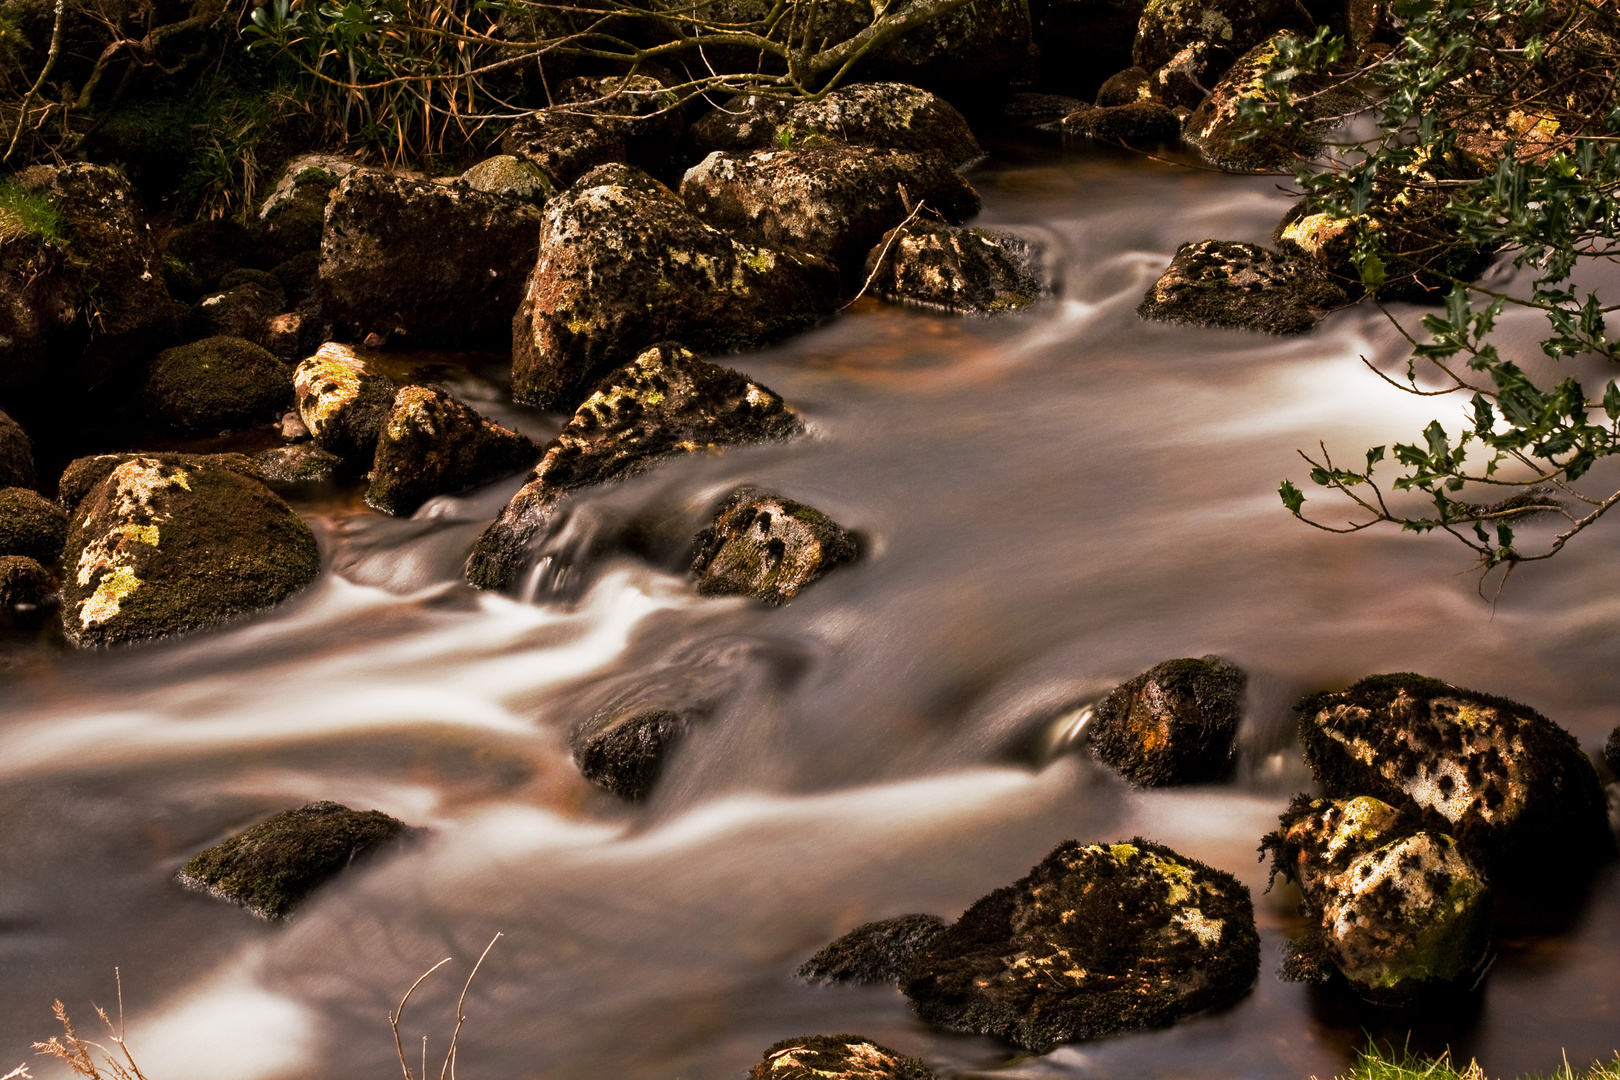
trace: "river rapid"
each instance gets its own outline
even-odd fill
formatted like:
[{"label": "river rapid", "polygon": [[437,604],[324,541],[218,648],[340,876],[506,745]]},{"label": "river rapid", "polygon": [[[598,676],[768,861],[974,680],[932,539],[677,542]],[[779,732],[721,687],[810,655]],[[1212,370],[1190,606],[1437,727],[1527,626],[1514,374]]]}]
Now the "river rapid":
[{"label": "river rapid", "polygon": [[[580,494],[519,598],[478,594],[459,581],[467,547],[519,483],[429,503],[412,521],[380,517],[345,489],[294,499],[321,539],[324,576],[284,607],[219,630],[135,648],[78,654],[47,631],[11,633],[0,649],[0,1073],[51,1032],[54,997],[90,1032],[93,1002],[114,1009],[119,968],[130,1046],[150,1080],[342,1080],[400,1075],[387,1015],[416,977],[445,956],[454,959],[417,991],[400,1027],[411,1062],[445,1052],[463,979],[495,932],[503,933],[468,992],[456,1068],[478,1080],[737,1080],[778,1038],[851,1030],[926,1060],[947,1075],[1016,1078],[1325,1078],[1345,1069],[1367,1033],[1479,1060],[1493,1076],[1586,1063],[1620,1049],[1620,873],[1608,867],[1586,895],[1511,920],[1484,986],[1454,1010],[1395,1016],[1276,978],[1298,893],[1268,884],[1255,848],[1291,795],[1311,786],[1292,734],[1297,697],[1381,671],[1413,670],[1532,704],[1595,749],[1620,718],[1620,534],[1598,527],[1551,562],[1522,568],[1493,606],[1459,544],[1387,530],[1334,538],[1291,519],[1274,494],[1279,479],[1306,480],[1295,450],[1323,440],[1344,459],[1459,416],[1463,401],[1402,396],[1361,362],[1404,371],[1402,343],[1376,310],[1349,309],[1296,340],[1143,323],[1133,310],[1182,240],[1264,240],[1290,203],[1274,179],[1227,177],[1117,153],[1009,141],[971,177],[985,199],[981,221],[1042,241],[1062,282],[1057,296],[1028,313],[973,321],[867,303],[779,347],[726,361],[785,396],[811,428],[805,439],[667,463],[626,483]],[[1235,1007],[1160,1030],[1022,1057],[1002,1043],[927,1029],[893,987],[805,986],[792,972],[816,948],[860,922],[919,910],[950,918],[1069,838],[1106,841],[1143,835],[1235,874],[1253,889],[1265,953],[1255,990]],[[1251,673],[1235,777],[1218,787],[1139,792],[1074,750],[1067,710],[1161,660],[1212,652]],[[317,798],[382,810],[432,831],[426,841],[342,875],[281,925],[181,889],[171,879],[192,853],[267,815]],[[864,536],[868,554],[781,608],[695,596],[681,569],[683,546],[721,495],[747,481],[813,505]],[[704,712],[646,804],[630,807],[581,780],[568,755],[570,731],[604,704],[639,694]],[[472,373],[450,381],[493,416],[544,437],[561,421],[515,409]]]}]

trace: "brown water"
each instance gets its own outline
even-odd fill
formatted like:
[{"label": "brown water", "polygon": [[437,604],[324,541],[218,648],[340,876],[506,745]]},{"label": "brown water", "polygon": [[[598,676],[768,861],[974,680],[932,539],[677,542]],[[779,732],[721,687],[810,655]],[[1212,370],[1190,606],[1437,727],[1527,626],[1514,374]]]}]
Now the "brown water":
[{"label": "brown water", "polygon": [[[468,997],[458,1071],[485,1080],[735,1080],[779,1037],[855,1030],[961,1076],[1288,1078],[1341,1071],[1365,1031],[1479,1059],[1495,1075],[1586,1062],[1620,1048],[1620,875],[1611,867],[1561,923],[1514,929],[1480,993],[1448,1013],[1393,1017],[1275,978],[1297,896],[1266,886],[1255,848],[1290,794],[1309,785],[1290,732],[1296,696],[1382,670],[1415,670],[1532,703],[1595,748],[1619,718],[1620,553],[1612,531],[1596,530],[1552,563],[1522,571],[1494,608],[1481,599],[1460,546],[1396,533],[1330,538],[1288,518],[1273,493],[1280,477],[1305,478],[1293,450],[1324,438],[1348,456],[1456,415],[1461,403],[1396,395],[1357,359],[1396,365],[1401,351],[1376,312],[1346,311],[1298,341],[1140,323],[1132,309],[1179,242],[1200,237],[1262,240],[1288,203],[1272,181],[1217,176],[1119,156],[1012,147],[976,175],[990,222],[1043,239],[1064,276],[1061,296],[1029,314],[972,322],[866,304],[810,335],[734,362],[805,413],[808,439],[668,464],[627,484],[583,495],[529,582],[532,602],[476,594],[459,583],[460,560],[517,482],[390,521],[334,490],[300,505],[320,535],[328,573],[303,597],[258,619],[175,642],[79,656],[41,636],[9,639],[0,732],[0,1072],[51,1031],[50,999],[61,996],[87,1028],[91,1001],[113,1004],[113,966],[122,968],[131,1045],[152,1080],[332,1080],[399,1075],[385,1015],[415,976],[446,955],[456,960],[420,990],[403,1025],[408,1052],[443,1052],[461,979],[493,933],[504,932]],[[803,986],[790,973],[814,948],[859,922],[914,910],[953,916],[1069,838],[1104,841],[1140,833],[1237,874],[1255,890],[1267,957],[1255,991],[1237,1006],[1172,1028],[1021,1058],[1000,1043],[925,1029],[893,988]],[[1136,793],[1083,757],[1051,753],[1054,716],[1159,660],[1215,651],[1253,673],[1236,779],[1216,788]],[[271,925],[171,884],[189,854],[270,812],[320,797],[383,810],[433,830],[427,843],[329,885],[288,924]],[[717,497],[744,480],[813,504],[867,536],[871,555],[779,609],[695,597],[680,572],[681,548]],[[570,727],[611,699],[653,693],[706,711],[647,805],[630,809],[581,781],[567,758]],[[500,405],[486,385],[484,408],[543,435],[558,422]]]}]

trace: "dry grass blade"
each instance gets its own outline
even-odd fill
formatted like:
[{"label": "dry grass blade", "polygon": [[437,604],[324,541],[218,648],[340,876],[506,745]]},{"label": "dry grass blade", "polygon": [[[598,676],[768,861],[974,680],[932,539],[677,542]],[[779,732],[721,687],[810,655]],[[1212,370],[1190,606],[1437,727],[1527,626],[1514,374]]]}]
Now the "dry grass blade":
[{"label": "dry grass blade", "polygon": [[[448,956],[427,970],[409,987],[395,1011],[389,1014],[390,1025],[395,1038],[399,1060],[405,1080],[416,1080],[406,1061],[399,1026],[405,1007],[415,990],[431,975],[450,961]],[[426,1039],[424,1035],[424,1064],[426,1051]],[[425,1063],[422,1070],[425,1076]]]},{"label": "dry grass blade", "polygon": [[26,1062],[18,1066],[3,1076],[0,1076],[0,1080],[32,1080],[31,1074],[27,1070]]},{"label": "dry grass blade", "polygon": [[[100,1043],[81,1038],[74,1028],[63,1003],[59,999],[53,1003],[53,1013],[63,1027],[63,1035],[32,1046],[37,1052],[63,1061],[76,1075],[92,1080],[147,1080],[125,1043],[121,972],[115,967],[119,1007],[119,1019],[116,1026],[103,1008],[94,1006],[96,1012],[108,1029],[110,1041],[117,1047],[122,1060]],[[13,1077],[28,1077],[28,1073],[20,1067],[0,1080],[9,1080]],[[103,1061],[98,1065],[92,1050],[101,1052]]]}]

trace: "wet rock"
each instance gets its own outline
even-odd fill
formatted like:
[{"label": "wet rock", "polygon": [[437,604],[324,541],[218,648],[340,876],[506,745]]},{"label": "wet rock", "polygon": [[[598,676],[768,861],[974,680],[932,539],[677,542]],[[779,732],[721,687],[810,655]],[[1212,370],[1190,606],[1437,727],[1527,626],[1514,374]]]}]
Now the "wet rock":
[{"label": "wet rock", "polygon": [[909,914],[860,925],[823,948],[800,966],[796,973],[799,978],[812,982],[895,983],[903,977],[916,956],[946,929],[947,924],[936,916],[925,914]]},{"label": "wet rock", "polygon": [[1232,876],[1141,839],[1110,845],[1062,844],[1025,877],[980,899],[916,958],[901,987],[924,1020],[952,1030],[997,1036],[1039,1054],[1061,1043],[1162,1026],[1203,1009],[1229,1005],[1246,994],[1259,971],[1259,944],[1248,890]]},{"label": "wet rock", "polygon": [[283,284],[288,305],[293,308],[299,307],[312,295],[318,285],[320,258],[317,248],[297,253],[275,265],[270,272]]},{"label": "wet rock", "polygon": [[287,408],[293,397],[291,375],[284,363],[265,349],[238,337],[216,336],[161,352],[151,364],[142,393],[147,409],[165,424],[190,430],[221,430],[269,422]]},{"label": "wet rock", "polygon": [[1245,243],[1207,240],[1180,245],[1169,268],[1148,292],[1137,312],[1144,319],[1255,330],[1276,334],[1306,334],[1327,311],[1350,301],[1345,292],[1312,264]]},{"label": "wet rock", "polygon": [[646,797],[660,775],[667,756],[689,727],[685,718],[667,708],[634,711],[611,718],[577,741],[573,753],[576,764],[586,779],[629,801],[638,801]]},{"label": "wet rock", "polygon": [[9,609],[21,606],[36,607],[43,605],[53,593],[49,572],[37,561],[25,556],[0,556],[0,609]]},{"label": "wet rock", "polygon": [[685,125],[678,95],[654,78],[644,75],[627,76],[575,77],[559,82],[554,95],[555,107],[590,115],[609,131],[618,133],[625,141],[629,157],[623,159],[644,168],[658,170],[669,160],[684,131]]},{"label": "wet rock", "polygon": [[955,224],[978,212],[979,196],[943,157],[870,147],[829,147],[821,149],[760,152],[748,155],[713,153],[684,176],[680,193],[693,214],[712,225],[763,244],[808,253],[854,269],[884,233],[902,223],[919,201]]},{"label": "wet rock", "polygon": [[510,198],[540,206],[552,193],[552,181],[541,168],[528,160],[507,154],[502,154],[485,159],[466,170],[459,179],[471,189],[482,193]]},{"label": "wet rock", "polygon": [[25,430],[4,412],[0,412],[0,486],[11,487],[33,487],[36,482],[36,477],[31,442]]},{"label": "wet rock", "polygon": [[510,344],[511,319],[521,297],[524,278],[534,263],[540,232],[540,210],[528,204],[481,193],[463,184],[445,185],[376,173],[357,172],[341,183],[330,195],[322,240],[319,293],[323,314],[358,337],[374,332],[419,345],[505,348]]},{"label": "wet rock", "polygon": [[685,144],[689,161],[700,160],[713,151],[745,151],[770,148],[781,145],[777,142],[777,129],[787,118],[791,105],[783,100],[756,95],[738,95],[721,104],[692,124],[686,133]]},{"label": "wet rock", "polygon": [[1092,755],[1115,769],[1131,783],[1144,787],[1205,783],[1221,779],[1231,768],[1234,740],[1241,718],[1246,676],[1242,670],[1216,656],[1165,661],[1115,689],[1097,708],[1090,735]]},{"label": "wet rock", "polygon": [[1613,854],[1614,839],[1608,828],[1604,796],[1593,765],[1570,734],[1525,705],[1409,673],[1366,677],[1343,692],[1312,695],[1300,703],[1300,737],[1308,764],[1330,798],[1369,795],[1419,813],[1428,828],[1451,835],[1505,888],[1541,887],[1549,878],[1580,874]]},{"label": "wet rock", "polygon": [[1274,872],[1298,883],[1305,898],[1305,914],[1312,920],[1309,932],[1295,946],[1290,975],[1311,977],[1327,965],[1341,973],[1360,996],[1380,1005],[1411,1006],[1439,993],[1471,987],[1489,958],[1491,895],[1483,874],[1464,856],[1453,837],[1419,828],[1413,815],[1369,796],[1332,801],[1299,796],[1282,816],[1279,829],[1265,838],[1261,849],[1272,853]]},{"label": "wet rock", "polygon": [[530,163],[544,172],[554,190],[562,190],[597,166],[628,161],[629,146],[625,133],[598,118],[564,108],[540,109],[516,121],[503,137],[500,145],[503,152]]},{"label": "wet rock", "polygon": [[1139,101],[1115,106],[1086,108],[1064,117],[1061,130],[1067,135],[1088,137],[1106,141],[1139,144],[1174,142],[1181,137],[1181,122],[1169,108],[1155,101]]},{"label": "wet rock", "polygon": [[1224,52],[1228,64],[1279,30],[1313,31],[1314,21],[1298,0],[1149,0],[1143,11],[1133,49],[1133,62],[1147,71],[1154,71],[1171,60],[1180,50],[1201,42]]},{"label": "wet rock", "polygon": [[63,629],[79,645],[106,645],[185,632],[281,602],[308,583],[320,570],[319,554],[313,535],[297,514],[258,480],[259,471],[239,455],[140,454],[103,456],[80,465],[77,478],[64,473],[63,499],[111,462],[99,481],[91,481],[73,512],[64,557]]},{"label": "wet rock", "polygon": [[778,1042],[767,1049],[763,1060],[750,1071],[748,1080],[937,1080],[937,1075],[920,1060],[906,1056],[858,1035],[840,1034],[828,1036],[803,1036]]},{"label": "wet rock", "polygon": [[312,442],[307,441],[288,446],[266,450],[254,456],[253,460],[267,481],[278,484],[316,484],[332,480],[342,461],[338,456],[321,449]]},{"label": "wet rock", "polygon": [[1155,100],[1148,71],[1138,66],[1132,66],[1108,78],[1098,90],[1096,101],[1098,107],[1115,107]]},{"label": "wet rock", "polygon": [[442,390],[409,385],[397,391],[392,410],[379,433],[370,483],[364,499],[372,507],[397,516],[409,515],[432,496],[458,493],[530,467],[540,457],[541,445],[530,438],[489,421]]},{"label": "wet rock", "polygon": [[539,253],[513,324],[513,397],[551,411],[574,409],[598,379],[657,341],[673,336],[702,351],[723,351],[757,346],[809,325],[836,307],[838,285],[834,271],[815,260],[738,240],[694,217],[672,192],[645,174],[620,164],[594,170],[547,206]]},{"label": "wet rock", "polygon": [[328,342],[297,366],[293,377],[295,402],[302,422],[319,447],[353,463],[371,460],[379,433],[392,409],[397,389],[386,375],[372,371],[367,361],[347,346]]},{"label": "wet rock", "polygon": [[419,831],[377,810],[356,811],[335,802],[321,801],[281,813],[194,856],[181,870],[176,879],[184,886],[239,905],[263,919],[284,918],[321,885],[361,859],[404,842]]},{"label": "wet rock", "polygon": [[952,105],[925,90],[904,83],[858,83],[838,89],[818,101],[802,103],[793,107],[762,149],[774,146],[786,149],[806,149],[842,145],[890,148],[942,156],[954,166],[961,166],[985,156],[964,117]]},{"label": "wet rock", "polygon": [[733,493],[720,507],[712,523],[696,536],[691,568],[697,579],[697,591],[702,595],[746,595],[773,605],[785,603],[826,572],[858,559],[859,544],[853,535],[819,511],[789,499],[745,487]]},{"label": "wet rock", "polygon": [[606,376],[547,448],[528,481],[476,543],[467,567],[468,581],[483,589],[509,588],[528,559],[528,544],[548,520],[559,496],[581,487],[611,481],[644,470],[667,456],[701,452],[711,447],[788,438],[802,431],[801,421],[775,393],[735,371],[705,362],[680,345],[664,344],[647,349],[632,362]]},{"label": "wet rock", "polygon": [[278,264],[301,253],[318,251],[324,226],[325,210],[330,193],[345,178],[362,168],[356,161],[335,155],[309,154],[294,158],[283,170],[271,192],[262,203],[259,211],[260,241],[263,257],[268,264]]},{"label": "wet rock", "polygon": [[26,488],[10,487],[0,490],[0,555],[24,556],[44,564],[52,564],[61,556],[67,532],[67,516],[61,506]]},{"label": "wet rock", "polygon": [[962,314],[989,315],[1024,307],[1036,302],[1051,291],[1044,277],[1038,248],[1014,234],[995,230],[961,228],[934,222],[915,221],[885,235],[867,256],[866,271],[872,292],[887,299]]},{"label": "wet rock", "polygon": [[1182,48],[1149,76],[1149,89],[1155,99],[1174,109],[1192,110],[1198,108],[1234,61],[1234,55],[1225,48],[1200,40]]}]

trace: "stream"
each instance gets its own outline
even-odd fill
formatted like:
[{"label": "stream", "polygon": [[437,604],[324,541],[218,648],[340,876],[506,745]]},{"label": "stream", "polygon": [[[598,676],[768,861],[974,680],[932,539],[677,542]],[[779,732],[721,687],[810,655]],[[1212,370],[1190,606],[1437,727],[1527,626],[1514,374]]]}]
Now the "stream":
[{"label": "stream", "polygon": [[[807,438],[666,463],[625,483],[580,493],[519,598],[477,594],[459,576],[468,545],[521,482],[517,478],[396,520],[365,509],[349,488],[293,498],[323,546],[323,577],[284,607],[224,628],[150,645],[80,654],[47,630],[10,633],[0,649],[0,1074],[55,1031],[50,1002],[63,999],[83,1035],[98,1029],[91,1002],[116,1012],[118,968],[131,1048],[149,1080],[342,1080],[400,1075],[388,1014],[418,974],[451,957],[413,996],[400,1030],[414,1068],[425,1033],[434,1076],[472,963],[502,933],[467,994],[456,1067],[468,1080],[739,1080],[773,1041],[802,1034],[854,1031],[960,1077],[1304,1080],[1345,1071],[1367,1035],[1480,1062],[1493,1077],[1588,1063],[1620,1048],[1620,869],[1605,868],[1586,895],[1508,923],[1484,986],[1453,1010],[1392,1015],[1276,977],[1299,894],[1268,882],[1255,848],[1293,793],[1311,788],[1293,734],[1294,700],[1375,672],[1411,670],[1534,705],[1594,750],[1620,719],[1620,534],[1597,527],[1548,563],[1522,567],[1493,605],[1460,544],[1390,531],[1333,537],[1293,520],[1274,494],[1280,479],[1307,480],[1295,450],[1324,440],[1345,459],[1460,416],[1464,401],[1400,395],[1361,361],[1404,372],[1403,343],[1376,309],[1350,308],[1298,339],[1143,323],[1133,310],[1180,242],[1208,237],[1263,242],[1291,202],[1274,179],[1224,176],[1119,153],[1008,140],[972,176],[986,206],[980,220],[1042,241],[1062,281],[1056,297],[1022,314],[975,321],[864,302],[810,334],[726,361],[784,396],[808,421]],[[1253,890],[1265,952],[1258,984],[1240,1004],[1159,1030],[1023,1056],[1005,1044],[926,1028],[894,987],[804,985],[792,973],[811,952],[861,922],[919,910],[950,918],[1069,839],[1112,841],[1142,835],[1235,874]],[[1159,661],[1213,652],[1251,673],[1235,776],[1220,786],[1139,792],[1074,748],[1064,713]],[[190,855],[271,813],[319,798],[381,810],[431,831],[426,840],[338,877],[285,923],[270,924],[172,882]],[[684,546],[722,495],[746,481],[813,505],[862,535],[867,554],[780,608],[696,596],[681,568]],[[583,781],[568,756],[571,730],[606,704],[640,695],[701,712],[649,800],[633,807]],[[561,421],[511,406],[476,364],[446,378],[481,410],[543,438]]]}]

